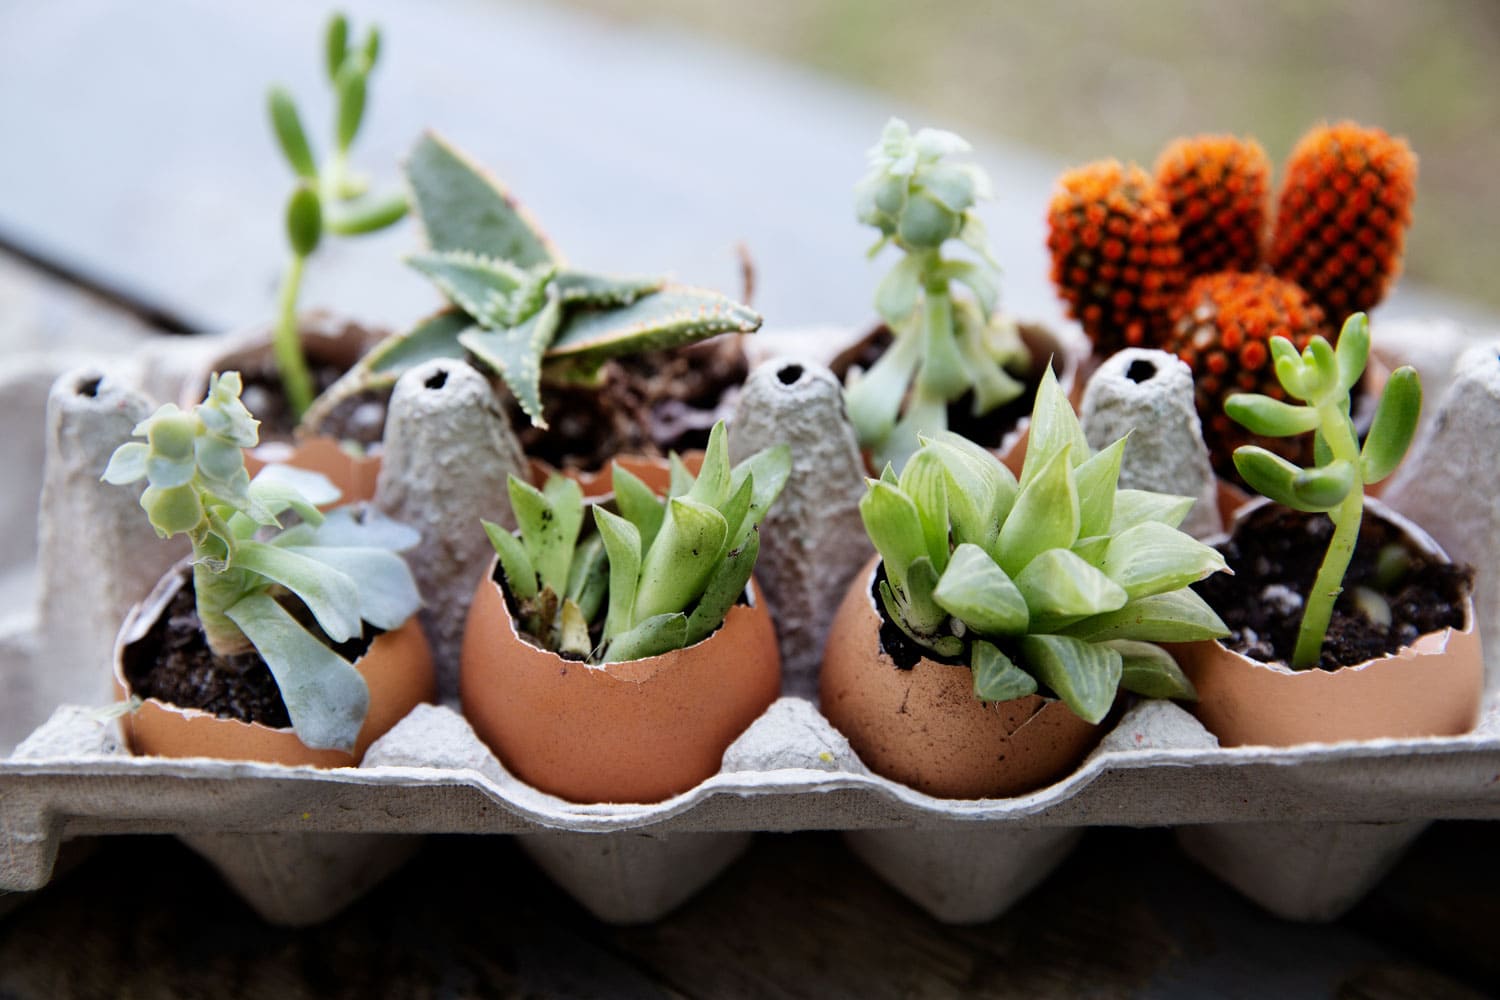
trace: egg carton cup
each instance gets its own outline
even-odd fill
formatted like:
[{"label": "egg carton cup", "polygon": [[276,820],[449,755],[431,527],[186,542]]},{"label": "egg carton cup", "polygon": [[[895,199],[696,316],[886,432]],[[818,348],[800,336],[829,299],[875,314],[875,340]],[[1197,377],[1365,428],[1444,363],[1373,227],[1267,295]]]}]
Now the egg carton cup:
[{"label": "egg carton cup", "polygon": [[[15,614],[0,633],[0,677],[14,693],[0,712],[0,750],[20,742],[0,766],[0,890],[21,894],[46,885],[64,842],[110,834],[173,833],[211,861],[251,906],[273,923],[310,924],[335,913],[401,863],[428,833],[511,834],[542,869],[600,918],[623,923],[653,920],[683,902],[737,858],[756,831],[837,830],[879,876],[944,921],[988,920],[1042,882],[1088,826],[1173,826],[1190,854],[1262,906],[1296,919],[1329,919],[1357,900],[1431,819],[1500,817],[1500,717],[1492,692],[1477,730],[1462,737],[1223,749],[1189,712],[1172,703],[1144,701],[1130,706],[1078,770],[1050,787],[1009,799],[959,801],[934,798],[869,772],[814,705],[817,652],[845,583],[867,556],[855,506],[862,486],[836,382],[810,351],[762,362],[751,375],[730,431],[735,455],[786,439],[799,451],[782,504],[768,521],[759,578],[776,611],[787,668],[783,695],[727,750],[719,773],[676,797],[651,805],[575,804],[545,794],[513,777],[477,737],[452,703],[420,706],[370,748],[361,767],[325,770],[237,761],[133,757],[99,707],[111,701],[108,663],[117,623],[179,554],[151,537],[133,549],[143,523],[132,491],[95,482],[110,449],[151,405],[139,388],[147,371],[161,382],[163,369],[150,360],[63,372],[56,363],[0,375],[0,413],[11,427],[46,426],[44,468],[18,468],[0,493],[18,518],[43,494],[38,551],[6,553],[16,574],[34,560],[40,596],[34,612]],[[441,437],[465,421],[490,443],[481,462],[469,452],[463,488],[428,493],[449,508],[418,523],[425,560],[446,559],[442,573],[417,566],[455,595],[429,604],[428,634],[455,636],[476,578],[488,556],[477,546],[436,547],[445,519],[487,512],[511,455],[471,405],[484,382],[462,364],[441,361],[446,378],[411,372],[392,398],[393,433],[409,419],[420,424],[423,444],[388,452],[392,478],[418,490],[419,459],[441,466],[458,452]],[[1107,363],[1095,377],[1094,393],[1141,394],[1094,409],[1158,413],[1126,450],[1127,474],[1143,485],[1185,466],[1151,443],[1180,433],[1181,402],[1145,396],[1182,392],[1168,355],[1147,357],[1166,378],[1115,379]],[[1455,378],[1443,407],[1495,407],[1500,361],[1493,350]],[[1497,529],[1485,524],[1451,546],[1459,558],[1494,566]],[[120,527],[120,543],[103,547],[60,528],[79,515]],[[1500,484],[1494,458],[1478,447],[1462,479]],[[1493,614],[1480,601],[1480,627],[1494,636]],[[1386,499],[1401,509],[1404,493],[1393,488]],[[388,489],[376,501],[400,509]]]}]

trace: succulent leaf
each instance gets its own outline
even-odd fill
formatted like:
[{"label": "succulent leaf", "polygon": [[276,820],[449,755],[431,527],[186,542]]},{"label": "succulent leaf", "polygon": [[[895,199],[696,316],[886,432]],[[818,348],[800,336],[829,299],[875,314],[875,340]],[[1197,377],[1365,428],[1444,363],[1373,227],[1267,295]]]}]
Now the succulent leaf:
[{"label": "succulent leaf", "polygon": [[535,569],[523,543],[515,534],[492,522],[483,519],[481,523],[499,558],[500,565],[509,591],[520,601],[529,601],[536,597],[538,590],[538,579]]},{"label": "succulent leaf", "polygon": [[651,548],[644,553],[636,602],[635,616],[638,621],[668,612],[682,612],[698,596],[726,550],[727,523],[721,513],[713,508],[683,496],[669,501],[665,520]]},{"label": "succulent leaf", "polygon": [[1225,637],[1229,632],[1219,617],[1198,594],[1189,588],[1132,600],[1118,610],[1090,617],[1064,629],[1065,634],[1091,642],[1125,639],[1149,642],[1186,642]]},{"label": "succulent leaf", "polygon": [[691,645],[703,640],[718,628],[731,608],[745,592],[750,580],[759,551],[760,539],[758,531],[752,530],[743,543],[729,552],[710,577],[701,597],[688,618],[688,626],[685,644]]},{"label": "succulent leaf", "polygon": [[576,364],[599,362],[615,356],[676,347],[722,333],[753,333],[763,323],[760,314],[717,293],[681,286],[673,286],[615,309],[582,310],[569,314],[548,353],[548,361],[563,360]]},{"label": "succulent leaf", "polygon": [[634,525],[639,534],[641,549],[648,548],[654,540],[665,516],[664,502],[643,481],[617,462],[612,465],[612,481],[617,504],[622,515]]},{"label": "succulent leaf", "polygon": [[635,597],[640,574],[641,553],[650,543],[643,544],[642,537],[634,523],[610,512],[602,506],[595,506],[593,510],[596,524],[607,554],[609,567],[609,605],[603,633],[606,642],[630,630],[635,624]]},{"label": "succulent leaf", "polygon": [[1392,373],[1383,391],[1361,454],[1362,477],[1365,483],[1379,483],[1393,472],[1410,447],[1419,419],[1422,400],[1420,381],[1415,370],[1408,366],[1403,366]]},{"label": "succulent leaf", "polygon": [[965,543],[957,546],[933,593],[934,600],[946,612],[986,635],[1023,635],[1029,621],[1028,603],[1017,586],[984,550],[975,545]]},{"label": "succulent leaf", "polygon": [[546,428],[540,391],[542,357],[557,333],[562,317],[560,301],[550,297],[542,308],[517,326],[505,329],[485,329],[471,328],[459,334],[459,343],[502,378],[524,411],[536,426]]},{"label": "succulent leaf", "polygon": [[603,663],[620,662],[657,656],[687,645],[688,617],[678,612],[660,614],[646,619],[613,640],[607,648]]},{"label": "succulent leaf", "polygon": [[1106,575],[1120,585],[1132,600],[1182,588],[1215,572],[1225,571],[1227,567],[1221,552],[1159,522],[1147,522],[1123,531],[1111,538],[1101,567]]},{"label": "succulent leaf", "polygon": [[1095,724],[1101,722],[1112,706],[1120,683],[1122,672],[1122,655],[1109,646],[1059,635],[1028,635],[1021,640],[1022,652],[1034,674],[1054,692],[1083,720]]},{"label": "succulent leaf", "polygon": [[545,235],[506,188],[433,132],[427,134],[417,143],[404,167],[432,250],[463,250],[505,260],[522,267],[563,263],[559,255]]},{"label": "succulent leaf", "polygon": [[1178,527],[1188,515],[1196,501],[1192,498],[1132,489],[1119,489],[1116,494],[1113,514],[1109,529],[1111,535],[1118,534],[1131,527],[1145,522],[1158,522],[1174,528]]},{"label": "succulent leaf", "polygon": [[665,278],[633,276],[617,277],[572,270],[559,270],[554,280],[554,288],[564,303],[599,307],[627,305],[642,297],[661,291],[667,283]]},{"label": "succulent leaf", "polygon": [[1013,578],[1022,571],[1033,558],[1046,550],[1070,547],[1079,536],[1080,509],[1071,460],[1072,444],[1066,444],[1025,483],[1001,529],[997,542],[998,562]]},{"label": "succulent leaf", "polygon": [[974,644],[972,657],[973,687],[975,697],[982,701],[1001,702],[1034,694],[1037,689],[1036,680],[997,648],[988,642],[979,641]]},{"label": "succulent leaf", "polygon": [[1169,653],[1155,644],[1118,639],[1105,644],[1122,655],[1121,689],[1147,697],[1168,699],[1197,700],[1197,693],[1193,685]]}]

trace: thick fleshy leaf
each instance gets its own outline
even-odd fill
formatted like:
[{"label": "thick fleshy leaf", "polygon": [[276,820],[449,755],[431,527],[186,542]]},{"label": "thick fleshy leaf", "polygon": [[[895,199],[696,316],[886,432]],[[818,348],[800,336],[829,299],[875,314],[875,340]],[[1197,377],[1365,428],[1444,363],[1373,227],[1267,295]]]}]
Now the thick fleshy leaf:
[{"label": "thick fleshy leaf", "polygon": [[459,306],[474,320],[487,328],[500,329],[516,325],[530,313],[520,313],[519,303],[528,297],[525,292],[535,293],[536,277],[525,269],[504,260],[464,250],[448,250],[414,254],[407,257],[406,263],[430,278],[450,301]]},{"label": "thick fleshy leaf", "polygon": [[142,442],[128,442],[119,446],[113,454],[101,478],[105,482],[116,485],[123,485],[138,481],[146,476],[147,461],[149,454],[149,446]]},{"label": "thick fleshy leaf", "polygon": [[530,216],[504,186],[431,131],[418,140],[404,167],[428,241],[433,250],[466,250],[506,260],[523,267],[561,262],[560,256]]},{"label": "thick fleshy leaf", "polygon": [[1074,473],[1080,508],[1080,537],[1109,533],[1113,518],[1115,498],[1123,455],[1129,435],[1119,439],[1078,466]]},{"label": "thick fleshy leaf", "polygon": [[926,547],[921,520],[915,505],[898,487],[882,481],[873,481],[859,504],[860,513],[868,536],[882,558],[887,576],[898,591],[905,591],[908,567],[918,559],[926,556]]},{"label": "thick fleshy leaf", "polygon": [[873,463],[882,466],[888,464],[899,470],[903,468],[910,456],[919,449],[921,440],[947,430],[947,402],[941,398],[931,395],[918,381],[905,401],[905,411],[887,436],[872,449]]},{"label": "thick fleshy leaf", "polygon": [[225,613],[254,646],[272,673],[298,738],[309,748],[352,751],[369,709],[368,685],[356,669],[308,632],[270,596],[255,593],[237,602]]},{"label": "thick fleshy leaf", "polygon": [[252,572],[288,589],[305,604],[325,633],[335,642],[344,642],[362,633],[359,589],[356,580],[325,563],[264,543],[249,540],[240,542],[235,553],[233,568]]},{"label": "thick fleshy leaf", "polygon": [[1139,524],[1150,522],[1161,523],[1174,528],[1181,524],[1195,503],[1195,498],[1131,489],[1119,489],[1115,495],[1113,513],[1109,528],[1109,534],[1118,534]]},{"label": "thick fleshy leaf", "polygon": [[689,493],[695,484],[696,478],[676,451],[672,451],[669,455],[669,478],[668,499],[685,496]]},{"label": "thick fleshy leaf", "polygon": [[1224,403],[1224,411],[1227,416],[1255,434],[1270,437],[1287,437],[1310,432],[1318,426],[1320,418],[1316,410],[1310,406],[1292,404],[1259,394],[1239,393],[1228,396]]},{"label": "thick fleshy leaf", "polygon": [[702,464],[694,482],[686,496],[705,505],[718,508],[729,498],[731,471],[728,455],[727,437],[723,421],[717,421],[711,430]]},{"label": "thick fleshy leaf", "polygon": [[1362,480],[1367,484],[1380,482],[1393,472],[1408,450],[1416,429],[1422,405],[1422,392],[1417,372],[1409,366],[1403,366],[1392,373],[1381,395],[1361,455]]},{"label": "thick fleshy leaf", "polygon": [[932,650],[940,657],[952,658],[961,654],[963,650],[963,640],[953,634],[921,634],[914,630],[907,619],[907,613],[891,588],[888,580],[880,580],[879,593],[886,615],[906,636],[919,645]]},{"label": "thick fleshy leaf", "polygon": [[337,502],[342,496],[341,491],[325,476],[317,472],[282,464],[271,464],[262,468],[251,481],[249,487],[250,497],[277,515],[288,509],[295,511],[304,521],[315,526],[323,523],[324,515],[316,508]]},{"label": "thick fleshy leaf", "polygon": [[498,557],[507,587],[511,594],[520,601],[534,600],[538,592],[538,583],[535,569],[522,541],[511,532],[501,526],[483,519],[481,523]]},{"label": "thick fleshy leaf", "polygon": [[635,623],[635,601],[640,572],[642,545],[641,535],[634,523],[599,506],[593,506],[595,523],[606,550],[609,567],[608,609],[604,626],[603,639],[607,642],[632,628]]},{"label": "thick fleshy leaf", "polygon": [[976,698],[990,702],[1002,702],[1034,694],[1037,689],[1037,681],[1028,673],[1019,667],[1002,652],[990,643],[979,641],[973,647],[971,666],[973,677],[973,690]]},{"label": "thick fleshy leaf", "polygon": [[1062,699],[1074,713],[1087,722],[1097,724],[1107,715],[1115,699],[1122,673],[1122,656],[1109,646],[1056,635],[1031,635],[1021,639],[1022,652],[1032,673]]},{"label": "thick fleshy leaf", "polygon": [[[582,520],[581,491],[575,482],[562,476],[554,476],[547,484],[549,488],[545,493],[512,475],[509,481],[509,496],[527,554],[543,588],[549,588],[560,595],[564,592]],[[573,484],[571,490],[566,486],[553,487],[553,482]]]},{"label": "thick fleshy leaf", "polygon": [[1068,549],[1050,549],[1035,557],[1015,579],[1015,585],[1023,596],[1033,621],[1092,615],[1121,608],[1129,600],[1126,591],[1102,572]]},{"label": "thick fleshy leaf", "polygon": [[1197,700],[1195,688],[1172,657],[1162,648],[1153,644],[1126,640],[1116,640],[1106,644],[1122,656],[1122,675],[1120,686],[1130,692],[1151,698]]},{"label": "thick fleshy leaf", "polygon": [[667,515],[655,541],[643,556],[634,619],[641,621],[661,614],[686,611],[700,595],[706,583],[725,551],[727,525],[722,515],[715,509],[686,498],[674,498],[669,502]]},{"label": "thick fleshy leaf", "polygon": [[1178,530],[1159,523],[1147,522],[1121,532],[1111,539],[1101,569],[1134,599],[1182,588],[1226,567],[1223,556],[1215,549],[1198,541]]},{"label": "thick fleshy leaf", "polygon": [[554,287],[564,303],[598,307],[627,305],[642,297],[662,290],[666,285],[666,279],[661,277],[629,276],[620,277],[570,270],[560,270],[554,280]]},{"label": "thick fleshy leaf", "polygon": [[922,361],[917,374],[917,384],[929,399],[946,403],[959,397],[970,387],[971,381],[963,358],[958,348],[957,333],[951,298],[945,294],[931,294],[926,296],[922,327],[924,335]]},{"label": "thick fleshy leaf", "polygon": [[727,554],[710,578],[701,597],[689,617],[686,645],[692,645],[706,638],[720,626],[729,611],[744,592],[752,574],[759,551],[760,536],[753,530],[744,543]]},{"label": "thick fleshy leaf", "polygon": [[950,549],[946,470],[941,460],[930,448],[920,448],[908,461],[899,478],[900,489],[915,505],[921,524],[926,552],[940,576],[948,566]]},{"label": "thick fleshy leaf", "polygon": [[959,309],[956,313],[958,320],[958,346],[966,367],[973,391],[972,413],[977,416],[983,415],[1016,399],[1025,392],[1025,384],[1010,374],[1004,367],[1004,359],[996,356],[988,343],[990,330],[975,309]]},{"label": "thick fleshy leaf", "polygon": [[687,645],[688,617],[681,613],[664,613],[646,619],[628,631],[616,637],[607,647],[604,662],[622,662],[650,657],[683,648]]},{"label": "thick fleshy leaf", "polygon": [[762,318],[757,312],[714,292],[683,286],[671,286],[618,308],[571,311],[547,353],[547,361],[566,360],[575,363],[595,363],[617,356],[680,346],[725,333],[752,333],[761,327]]},{"label": "thick fleshy leaf", "polygon": [[665,501],[656,495],[641,479],[616,462],[612,467],[612,483],[617,505],[622,515],[633,524],[639,533],[640,547],[643,551],[652,544],[665,516]]},{"label": "thick fleshy leaf", "polygon": [[919,345],[914,337],[898,337],[870,368],[857,376],[851,374],[845,389],[846,409],[861,448],[874,449],[891,434],[920,358]]},{"label": "thick fleshy leaf", "polygon": [[906,255],[888,272],[877,287],[875,304],[877,312],[893,328],[903,328],[916,307],[921,291],[921,283],[924,260],[918,255]]},{"label": "thick fleshy leaf", "polygon": [[565,598],[561,603],[558,619],[558,629],[557,652],[587,657],[592,650],[592,643],[588,626],[588,621],[579,605],[574,600]]},{"label": "thick fleshy leaf", "polygon": [[1368,318],[1364,312],[1356,312],[1347,317],[1338,336],[1335,354],[1339,375],[1339,386],[1345,392],[1352,390],[1359,382],[1365,370],[1371,345]]},{"label": "thick fleshy leaf", "polygon": [[998,562],[1014,579],[1039,553],[1049,550],[1069,548],[1079,536],[1080,513],[1071,460],[1071,444],[1066,444],[1025,483],[1002,527],[996,543]]},{"label": "thick fleshy leaf", "polygon": [[574,556],[564,597],[575,604],[587,623],[594,619],[608,589],[609,582],[607,557],[601,536],[593,534],[579,545]]},{"label": "thick fleshy leaf", "polygon": [[291,547],[283,550],[314,560],[342,573],[357,583],[359,618],[370,624],[386,630],[397,628],[419,610],[422,602],[415,582],[405,559],[393,552],[377,548],[339,548],[313,546],[309,547]]},{"label": "thick fleshy leaf", "polygon": [[934,592],[934,600],[947,612],[981,634],[994,635],[1018,635],[1025,633],[1029,620],[1027,602],[1015,584],[983,549],[969,542],[957,546]]},{"label": "thick fleshy leaf", "polygon": [[1342,460],[1309,469],[1302,468],[1261,447],[1247,445],[1236,449],[1233,456],[1235,467],[1247,483],[1260,494],[1276,502],[1303,512],[1325,512],[1339,505],[1355,485],[1355,470],[1352,462]]},{"label": "thick fleshy leaf", "polygon": [[[734,550],[745,536],[744,522],[751,509],[755,490],[754,478],[742,478],[727,499],[717,507],[725,518],[727,531],[726,550]],[[755,530],[752,525],[749,531]]]},{"label": "thick fleshy leaf", "polygon": [[1222,621],[1202,597],[1189,588],[1132,600],[1118,610],[1091,617],[1066,628],[1066,634],[1089,641],[1127,639],[1151,642],[1184,642],[1225,637],[1229,633]]},{"label": "thick fleshy leaf", "polygon": [[973,543],[993,554],[1001,525],[1008,516],[1018,493],[1016,480],[995,455],[952,432],[941,432],[924,443],[943,463],[948,479],[947,498],[950,522],[954,543]]},{"label": "thick fleshy leaf", "polygon": [[788,480],[792,469],[791,447],[785,443],[757,452],[736,465],[731,474],[731,492],[739,491],[744,480],[752,480],[751,503],[737,527],[731,525],[731,536],[728,544],[731,549],[740,547],[749,535],[763,520],[780,495]]},{"label": "thick fleshy leaf", "polygon": [[948,620],[948,612],[936,601],[935,594],[940,579],[929,558],[924,555],[908,566],[904,593],[897,596],[902,605],[905,620],[918,634],[932,635]]},{"label": "thick fleshy leaf", "polygon": [[541,309],[518,326],[502,330],[472,328],[459,335],[459,342],[478,359],[499,375],[535,426],[546,429],[540,392],[541,359],[556,334],[562,319],[561,305],[556,298],[550,298]]},{"label": "thick fleshy leaf", "polygon": [[1069,550],[1091,565],[1097,568],[1101,566],[1109,545],[1110,539],[1106,534],[1082,537],[1071,546]]},{"label": "thick fleshy leaf", "polygon": [[1069,461],[1076,467],[1089,459],[1092,454],[1079,421],[1049,365],[1044,371],[1037,393],[1028,433],[1027,452],[1020,481],[1023,489],[1050,463],[1054,456],[1066,450],[1070,456]]}]

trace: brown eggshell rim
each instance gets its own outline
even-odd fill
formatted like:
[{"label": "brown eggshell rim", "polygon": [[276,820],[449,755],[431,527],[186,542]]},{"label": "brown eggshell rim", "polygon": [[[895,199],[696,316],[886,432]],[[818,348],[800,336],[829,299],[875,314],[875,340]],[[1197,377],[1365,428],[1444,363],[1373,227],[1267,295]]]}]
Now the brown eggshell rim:
[{"label": "brown eggshell rim", "polygon": [[[637,454],[622,454],[614,457],[602,468],[590,470],[572,469],[559,469],[543,459],[528,456],[532,484],[540,489],[552,475],[559,474],[578,483],[586,499],[603,498],[613,496],[612,467],[616,463],[639,478],[658,495],[665,495],[670,489],[671,468],[669,459]],[[695,476],[700,472],[705,453],[698,449],[691,449],[680,454],[683,463]]]}]

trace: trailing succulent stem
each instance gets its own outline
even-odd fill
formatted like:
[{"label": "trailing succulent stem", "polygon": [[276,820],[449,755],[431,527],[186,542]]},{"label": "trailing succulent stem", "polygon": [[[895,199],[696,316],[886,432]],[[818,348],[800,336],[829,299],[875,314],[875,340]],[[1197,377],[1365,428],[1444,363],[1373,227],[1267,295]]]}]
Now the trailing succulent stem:
[{"label": "trailing succulent stem", "polygon": [[350,394],[391,385],[410,365],[437,357],[475,360],[500,377],[534,424],[544,428],[542,385],[598,381],[602,366],[611,358],[686,345],[723,333],[753,333],[763,322],[755,311],[714,292],[674,284],[662,277],[614,276],[572,269],[508,190],[440,137],[429,133],[420,140],[406,162],[406,172],[429,243],[428,251],[412,255],[407,263],[431,279],[451,304],[450,308],[377,346],[320,400],[313,422]]},{"label": "trailing succulent stem", "polygon": [[[869,152],[871,170],[856,187],[859,220],[881,231],[871,255],[892,243],[907,254],[880,283],[875,304],[896,340],[872,369],[850,382],[846,392],[849,413],[863,447],[871,449],[878,463],[902,464],[916,448],[918,435],[947,429],[947,406],[972,393],[974,415],[983,415],[1019,396],[1025,387],[1010,373],[1030,360],[1014,323],[997,314],[999,266],[994,261],[983,226],[972,206],[992,195],[988,178],[976,165],[947,162],[945,156],[969,151],[968,143],[950,132],[924,128],[913,135],[904,121],[891,119],[879,144]],[[944,259],[941,248],[953,238],[971,248],[977,260]],[[975,299],[955,299],[953,284],[967,285]]]},{"label": "trailing succulent stem", "polygon": [[273,345],[277,367],[291,412],[299,420],[313,402],[314,384],[297,333],[296,312],[306,259],[315,251],[325,231],[337,235],[354,235],[382,230],[399,221],[407,212],[406,196],[399,191],[378,195],[369,193],[367,180],[349,170],[348,153],[364,119],[369,77],[378,58],[381,35],[373,26],[360,46],[350,46],[348,22],[342,13],[333,15],[325,32],[326,72],[337,101],[333,141],[326,161],[319,167],[292,96],[280,86],[271,88],[268,97],[269,115],[279,146],[298,180],[286,208],[286,229],[292,256],[282,281]]},{"label": "trailing succulent stem", "polygon": [[612,470],[616,512],[593,504],[594,533],[580,540],[585,505],[580,487],[570,479],[554,474],[541,490],[511,476],[509,490],[519,527],[514,533],[484,521],[522,629],[545,648],[597,663],[626,661],[657,655],[697,643],[716,630],[747,588],[759,549],[758,527],[790,475],[790,450],[784,445],[762,451],[730,468],[723,422],[714,425],[699,476],[694,477],[674,454],[670,494],[664,499],[618,464]]},{"label": "trailing succulent stem", "polygon": [[1277,378],[1284,392],[1302,405],[1291,404],[1259,394],[1236,394],[1225,401],[1225,413],[1254,433],[1270,437],[1287,437],[1313,433],[1315,465],[1304,468],[1258,446],[1243,446],[1234,452],[1234,462],[1246,482],[1265,497],[1299,511],[1327,513],[1336,528],[1308,598],[1290,666],[1306,670],[1318,663],[1332,612],[1359,535],[1366,486],[1381,481],[1396,468],[1409,447],[1420,415],[1421,391],[1418,375],[1409,365],[1393,371],[1377,405],[1375,417],[1363,446],[1359,443],[1350,414],[1350,392],[1364,373],[1370,346],[1368,319],[1358,312],[1346,320],[1335,350],[1323,337],[1314,337],[1300,355],[1289,339],[1275,338],[1270,343]]},{"label": "trailing succulent stem", "polygon": [[[298,738],[309,747],[351,750],[368,711],[368,690],[359,672],[329,646],[362,636],[366,623],[382,630],[400,627],[421,604],[409,569],[398,553],[420,540],[416,532],[368,510],[361,515],[346,507],[324,516],[316,505],[334,502],[340,494],[321,474],[269,465],[252,480],[245,469],[243,449],[257,444],[258,425],[240,400],[241,378],[235,371],[212,376],[206,400],[187,413],[168,403],[134,429],[138,441],[123,443],[115,452],[102,478],[113,485],[148,480],[141,503],[159,536],[187,535],[193,547],[193,584],[198,613],[210,650],[221,656],[256,650],[274,676]],[[280,518],[290,510],[300,522],[281,530]],[[307,611],[316,626],[303,625],[291,608]]]},{"label": "trailing succulent stem", "polygon": [[877,590],[887,617],[913,641],[943,659],[966,661],[973,671],[974,693],[980,700],[1001,701],[1048,689],[1086,721],[1097,723],[1108,713],[1119,687],[1151,697],[1194,697],[1193,687],[1160,644],[1226,636],[1224,623],[1187,585],[1226,567],[1219,553],[1177,530],[1193,499],[1117,488],[1125,438],[1094,454],[1051,371],[1044,374],[1033,412],[1027,458],[1018,481],[993,454],[948,431],[926,437],[898,477],[889,464],[861,501],[860,513],[884,568]]}]

